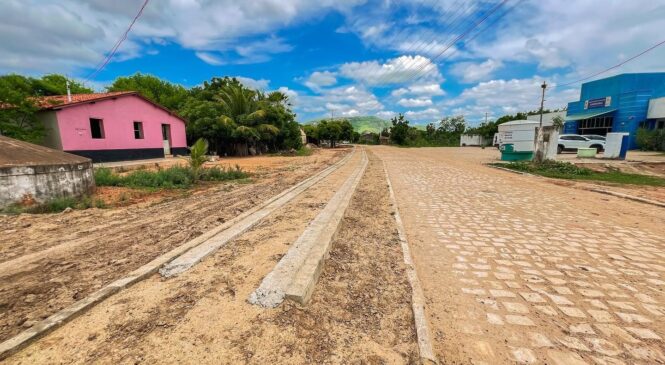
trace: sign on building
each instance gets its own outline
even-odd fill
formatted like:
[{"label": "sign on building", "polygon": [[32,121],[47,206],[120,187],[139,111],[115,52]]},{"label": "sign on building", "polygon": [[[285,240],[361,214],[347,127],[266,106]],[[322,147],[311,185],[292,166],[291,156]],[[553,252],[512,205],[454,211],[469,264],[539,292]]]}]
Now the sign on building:
[{"label": "sign on building", "polygon": [[584,105],[584,109],[592,109],[596,108],[609,107],[611,104],[611,96],[609,96],[602,98],[598,98],[586,100]]}]

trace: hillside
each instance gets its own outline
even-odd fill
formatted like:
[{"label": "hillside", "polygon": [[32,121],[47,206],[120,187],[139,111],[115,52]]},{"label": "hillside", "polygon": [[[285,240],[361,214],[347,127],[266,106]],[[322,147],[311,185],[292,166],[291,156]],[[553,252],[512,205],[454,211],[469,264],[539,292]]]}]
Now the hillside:
[{"label": "hillside", "polygon": [[[388,128],[392,125],[389,121],[379,118],[375,116],[359,116],[357,117],[351,117],[345,118],[351,123],[353,127],[356,132],[361,133],[368,131],[378,133],[384,128]],[[305,124],[315,124],[320,120],[313,120],[303,123]]]}]

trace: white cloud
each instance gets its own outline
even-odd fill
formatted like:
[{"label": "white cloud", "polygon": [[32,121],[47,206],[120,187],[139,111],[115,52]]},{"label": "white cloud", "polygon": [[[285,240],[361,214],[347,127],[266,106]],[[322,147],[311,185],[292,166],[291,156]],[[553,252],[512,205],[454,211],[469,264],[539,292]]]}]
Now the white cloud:
[{"label": "white cloud", "polygon": [[[456,114],[463,114],[468,117],[475,118],[482,118],[485,112],[494,112],[501,115],[506,114],[513,114],[520,111],[526,111],[537,110],[540,105],[542,77],[536,77],[525,79],[515,79],[505,80],[501,79],[482,82],[470,88],[464,90],[459,97],[446,103],[449,106],[458,107],[452,111]],[[546,94],[545,108],[554,109],[565,107],[568,102],[576,100],[579,95],[579,91],[576,87],[568,88],[551,88],[556,84],[551,84]]]},{"label": "white cloud", "polygon": [[421,107],[428,106],[432,105],[432,100],[428,98],[403,98],[398,101],[398,104],[405,107]]},{"label": "white cloud", "polygon": [[308,78],[305,83],[306,86],[313,90],[318,91],[322,87],[332,86],[337,83],[337,80],[334,73],[329,71],[324,71],[322,72],[318,71],[314,71]]},{"label": "white cloud", "polygon": [[397,113],[393,111],[381,111],[374,114],[378,117],[384,119],[390,119],[397,115]]},{"label": "white cloud", "polygon": [[402,56],[388,60],[386,63],[380,63],[376,61],[352,62],[343,64],[340,68],[340,75],[368,85],[381,85],[398,84],[412,81],[417,78],[421,79],[437,81],[442,81],[442,77],[436,65],[432,63],[430,59],[419,55],[414,56]]},{"label": "white cloud", "polygon": [[451,73],[459,78],[466,83],[470,83],[484,80],[491,76],[494,72],[504,66],[501,61],[491,59],[487,59],[486,61],[481,63],[465,62],[456,63],[451,69]]},{"label": "white cloud", "polygon": [[364,87],[359,85],[348,85],[321,90],[321,93],[317,95],[298,95],[298,100],[297,111],[301,111],[307,113],[317,113],[321,116],[332,111],[337,115],[351,116],[356,115],[370,115],[375,113],[384,109],[383,105],[375,95]]},{"label": "white cloud", "polygon": [[443,95],[446,93],[441,89],[440,84],[436,83],[427,83],[423,84],[416,84],[396,89],[391,92],[391,96],[396,97],[401,97],[407,94],[417,96],[426,96],[430,97]]},{"label": "white cloud", "polygon": [[[330,11],[345,12],[366,0],[261,0],[247,1],[225,0],[214,1],[204,0],[163,0],[149,4],[114,58],[115,62],[155,51],[153,45],[175,43],[184,48],[199,52],[198,57],[213,64],[237,62],[250,63],[268,61],[272,54],[289,51],[292,47],[279,38],[269,35],[285,27],[304,22]],[[33,73],[56,72],[73,72],[82,68],[93,68],[113,46],[138,10],[140,3],[134,0],[91,0],[83,2],[76,0],[63,0],[55,2],[36,0],[4,0],[0,15],[0,72],[24,72]]]},{"label": "white cloud", "polygon": [[219,56],[212,54],[208,52],[195,52],[195,55],[200,59],[209,64],[214,65],[222,65],[226,63]]},{"label": "white cloud", "polygon": [[409,110],[404,113],[405,117],[411,121],[417,122],[430,121],[440,118],[442,114],[440,110],[436,108],[428,108],[423,110]]},{"label": "white cloud", "polygon": [[267,90],[269,87],[270,80],[264,79],[255,79],[247,77],[240,76],[236,76],[234,77],[244,85],[250,88],[260,90]]}]

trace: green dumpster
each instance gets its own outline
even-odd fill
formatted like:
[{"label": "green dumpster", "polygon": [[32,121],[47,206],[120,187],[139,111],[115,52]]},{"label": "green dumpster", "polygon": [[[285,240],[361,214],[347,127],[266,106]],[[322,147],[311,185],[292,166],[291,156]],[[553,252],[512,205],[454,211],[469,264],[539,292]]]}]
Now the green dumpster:
[{"label": "green dumpster", "polygon": [[532,160],[533,156],[533,151],[514,151],[514,144],[504,144],[500,146],[501,156],[501,161],[527,161]]}]

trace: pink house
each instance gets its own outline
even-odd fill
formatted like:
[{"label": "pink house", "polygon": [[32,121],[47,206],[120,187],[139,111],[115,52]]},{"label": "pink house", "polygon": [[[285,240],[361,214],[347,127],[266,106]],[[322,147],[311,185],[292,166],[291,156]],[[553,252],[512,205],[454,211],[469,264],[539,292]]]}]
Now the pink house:
[{"label": "pink house", "polygon": [[47,130],[44,145],[55,149],[90,158],[95,162],[102,162],[141,159],[158,158],[168,155],[183,155],[187,153],[185,122],[182,118],[165,108],[143,97],[136,92],[112,92],[108,93],[65,95],[42,97],[38,99],[41,110],[38,114],[39,119],[43,121]]}]

